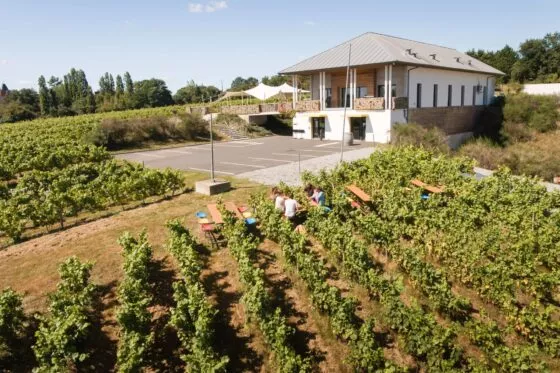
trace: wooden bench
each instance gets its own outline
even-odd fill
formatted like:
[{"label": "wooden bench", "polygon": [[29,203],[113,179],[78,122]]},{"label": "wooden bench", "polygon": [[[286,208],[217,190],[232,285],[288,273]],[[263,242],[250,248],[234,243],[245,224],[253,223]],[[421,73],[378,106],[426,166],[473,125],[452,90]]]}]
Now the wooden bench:
[{"label": "wooden bench", "polygon": [[360,188],[355,185],[348,185],[350,186],[346,186],[346,189],[352,193],[364,202],[371,202],[371,197]]},{"label": "wooden bench", "polygon": [[208,204],[207,207],[210,214],[214,223],[217,224],[222,224],[224,223],[222,215],[219,210],[216,204]]},{"label": "wooden bench", "polygon": [[443,190],[443,186],[436,187],[425,183],[420,180],[416,179],[412,179],[410,183],[425,190],[432,193],[443,193],[444,189]]},{"label": "wooden bench", "polygon": [[242,219],[244,218],[238,207],[232,202],[227,202],[224,204],[226,209],[231,212],[234,213],[237,218]]}]

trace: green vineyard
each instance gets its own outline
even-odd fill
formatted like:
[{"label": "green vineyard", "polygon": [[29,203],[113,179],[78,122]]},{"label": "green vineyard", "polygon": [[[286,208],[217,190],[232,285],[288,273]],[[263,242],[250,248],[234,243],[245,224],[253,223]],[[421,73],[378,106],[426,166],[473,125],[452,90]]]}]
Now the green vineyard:
[{"label": "green vineyard", "polygon": [[[8,289],[0,295],[0,363],[25,353],[14,346],[30,344],[36,371],[80,371],[92,366],[101,349],[114,357],[109,370],[128,372],[147,370],[212,372],[245,371],[307,372],[312,371],[374,372],[552,372],[560,370],[560,193],[549,193],[535,180],[517,177],[504,170],[482,181],[471,176],[472,160],[435,154],[419,148],[396,148],[374,153],[370,158],[341,165],[333,171],[304,175],[305,181],[324,188],[330,210],[308,204],[302,190],[280,185],[302,201],[302,224],[296,228],[278,212],[269,197],[257,192],[247,201],[259,223],[250,227],[222,206],[223,224],[216,233],[218,244],[198,238],[178,220],[168,221],[164,260],[174,274],[166,280],[171,295],[162,308],[161,284],[156,286],[154,250],[146,234],[121,236],[123,275],[116,286],[116,298],[113,310],[118,332],[114,346],[98,345],[91,336],[100,332],[94,305],[100,296],[90,277],[91,264],[83,264],[73,257],[60,267],[61,281],[49,298],[49,305],[30,341],[23,343],[33,326],[22,304],[23,297]],[[349,200],[348,185],[357,186],[371,197],[371,201],[357,205]],[[412,179],[439,186],[436,194],[414,185]],[[234,285],[235,293],[224,291]]]},{"label": "green vineyard", "polygon": [[175,193],[183,189],[184,184],[180,173],[170,170],[161,171],[149,170],[137,165],[114,160],[106,150],[89,142],[88,138],[94,129],[104,119],[146,118],[154,115],[167,116],[185,109],[181,107],[165,107],[154,109],[147,109],[59,118],[42,119],[0,126],[0,237],[4,235],[18,242],[27,229],[58,224],[63,227],[66,218],[87,211],[101,211],[110,206],[121,206],[132,201],[142,201],[149,197]]}]

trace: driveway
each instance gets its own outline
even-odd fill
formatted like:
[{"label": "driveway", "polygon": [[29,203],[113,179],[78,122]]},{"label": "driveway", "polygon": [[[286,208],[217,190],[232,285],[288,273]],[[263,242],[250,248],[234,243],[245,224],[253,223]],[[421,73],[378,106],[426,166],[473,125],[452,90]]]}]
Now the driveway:
[{"label": "driveway", "polygon": [[[214,143],[215,175],[235,175],[283,165],[292,164],[340,152],[340,142],[333,141],[305,140],[282,136],[273,136],[240,141],[222,142]],[[211,149],[209,144],[202,145],[120,154],[116,158],[144,163],[147,167],[160,168],[170,167],[183,170],[210,172],[211,156]],[[345,151],[352,151],[372,147],[373,144],[363,143],[345,147]]]}]

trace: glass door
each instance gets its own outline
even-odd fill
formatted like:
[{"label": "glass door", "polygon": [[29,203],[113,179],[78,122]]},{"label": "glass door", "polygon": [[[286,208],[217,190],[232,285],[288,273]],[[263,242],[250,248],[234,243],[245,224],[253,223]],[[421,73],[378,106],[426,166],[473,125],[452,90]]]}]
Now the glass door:
[{"label": "glass door", "polygon": [[312,123],[312,137],[315,138],[323,139],[324,137],[325,125],[325,118],[323,117],[313,117],[312,119],[311,117]]},{"label": "glass door", "polygon": [[[340,88],[340,98],[339,107],[344,107],[345,103],[346,103],[346,107],[351,107],[351,103],[350,100],[351,100],[350,96],[350,92],[349,90],[347,94],[346,92],[346,88]],[[346,101],[344,98],[346,94]]]},{"label": "glass door", "polygon": [[355,140],[365,140],[366,118],[364,117],[353,117],[350,121],[351,131]]}]

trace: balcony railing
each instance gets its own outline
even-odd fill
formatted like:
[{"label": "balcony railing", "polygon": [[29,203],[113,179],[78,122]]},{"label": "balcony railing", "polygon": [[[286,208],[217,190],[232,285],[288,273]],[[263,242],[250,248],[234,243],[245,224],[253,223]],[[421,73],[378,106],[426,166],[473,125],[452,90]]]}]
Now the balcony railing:
[{"label": "balcony railing", "polygon": [[365,98],[358,98],[354,100],[354,106],[355,110],[384,110],[385,102],[384,98],[382,97],[367,97]]},{"label": "balcony railing", "polygon": [[[358,98],[354,100],[354,106],[355,110],[384,110],[385,106],[385,99],[382,97],[367,97],[365,98]],[[393,97],[391,109],[394,110],[400,109],[404,109],[408,108],[408,97]]]},{"label": "balcony railing", "polygon": [[244,105],[226,106],[222,106],[220,110],[221,110],[221,113],[225,114],[238,115],[242,115],[259,114],[260,112],[260,105],[256,104],[257,105]]},{"label": "balcony railing", "polygon": [[310,100],[306,101],[300,101],[296,102],[296,111],[319,111],[320,109],[320,101],[318,100]]}]

